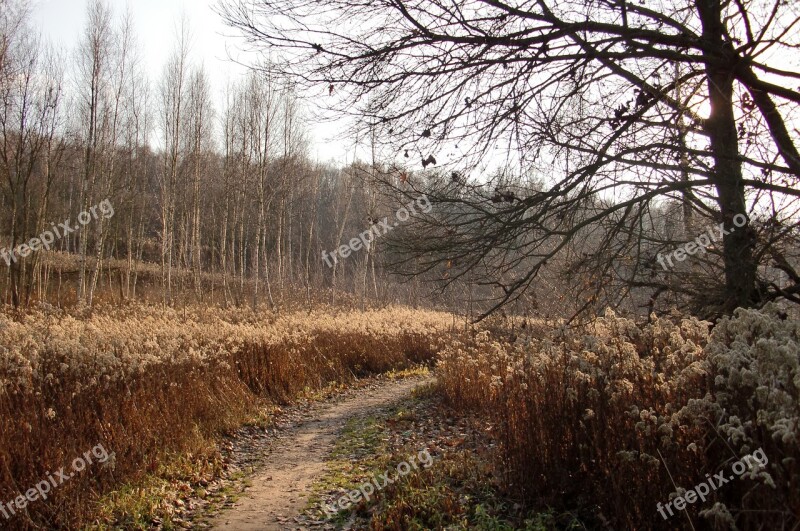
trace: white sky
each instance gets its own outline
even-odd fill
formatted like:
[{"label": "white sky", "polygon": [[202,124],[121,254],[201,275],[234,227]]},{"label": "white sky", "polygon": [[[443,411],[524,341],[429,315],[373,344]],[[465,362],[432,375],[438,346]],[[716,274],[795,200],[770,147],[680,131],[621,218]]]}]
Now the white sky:
[{"label": "white sky", "polygon": [[[223,90],[229,81],[235,81],[246,73],[246,68],[229,60],[230,55],[246,62],[246,57],[237,52],[238,41],[234,32],[223,24],[221,18],[211,10],[218,0],[106,0],[118,17],[129,7],[133,15],[137,38],[150,79],[154,87],[161,77],[165,63],[174,48],[178,23],[184,13],[188,18],[192,34],[192,60],[204,63],[216,95],[216,109],[221,112],[224,103]],[[85,25],[87,6],[87,0],[33,0],[32,23],[41,30],[44,36],[67,53],[68,58],[72,57]],[[309,154],[313,159],[333,162],[342,165],[353,160],[353,139],[336,138],[336,133],[344,129],[343,122],[328,122],[323,124],[308,124],[307,132],[310,143]],[[369,154],[363,142],[358,152],[362,159],[368,160]]]},{"label": "white sky", "polygon": [[[232,37],[232,32],[210,8],[218,0],[106,0],[118,18],[129,8],[133,15],[137,39],[151,83],[157,83],[176,40],[177,26],[183,14],[187,15],[193,36],[191,54],[194,61],[205,65],[216,95],[216,106],[218,111],[222,111],[223,91],[229,80],[235,81],[246,73],[246,68],[233,62],[228,57],[238,57],[236,39]],[[41,30],[43,35],[60,49],[68,52],[67,58],[76,48],[86,23],[87,0],[33,0],[32,24]],[[352,153],[347,154],[347,142],[331,139],[338,128],[332,125],[308,126],[308,133],[311,143],[309,155],[314,159],[325,161],[330,160],[342,164],[352,159]]]}]

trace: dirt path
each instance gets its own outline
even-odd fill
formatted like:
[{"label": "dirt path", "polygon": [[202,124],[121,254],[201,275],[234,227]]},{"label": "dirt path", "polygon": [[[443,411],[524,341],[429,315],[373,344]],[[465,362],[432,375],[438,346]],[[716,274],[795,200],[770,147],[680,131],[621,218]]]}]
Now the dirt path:
[{"label": "dirt path", "polygon": [[304,529],[297,518],[306,505],[306,498],[314,481],[324,473],[327,460],[340,431],[351,418],[370,415],[399,401],[426,380],[414,378],[384,384],[376,389],[366,389],[354,396],[347,397],[338,402],[315,405],[310,412],[312,419],[283,431],[265,450],[268,454],[265,465],[252,480],[252,485],[231,509],[225,511],[211,521],[213,529],[237,531],[293,530]]}]

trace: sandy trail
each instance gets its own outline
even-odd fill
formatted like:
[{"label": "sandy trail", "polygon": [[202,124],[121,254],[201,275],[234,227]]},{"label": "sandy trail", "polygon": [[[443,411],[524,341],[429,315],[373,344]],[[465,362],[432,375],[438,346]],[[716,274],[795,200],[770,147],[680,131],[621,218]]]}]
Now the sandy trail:
[{"label": "sandy trail", "polygon": [[338,402],[318,404],[312,407],[311,419],[282,432],[265,450],[268,454],[264,468],[260,469],[252,479],[252,485],[233,506],[212,520],[212,529],[239,531],[290,530],[305,529],[297,518],[305,506],[312,484],[324,473],[327,460],[341,430],[349,419],[372,414],[401,400],[425,380],[414,378],[387,383],[375,389],[366,389],[354,396],[347,397]]}]

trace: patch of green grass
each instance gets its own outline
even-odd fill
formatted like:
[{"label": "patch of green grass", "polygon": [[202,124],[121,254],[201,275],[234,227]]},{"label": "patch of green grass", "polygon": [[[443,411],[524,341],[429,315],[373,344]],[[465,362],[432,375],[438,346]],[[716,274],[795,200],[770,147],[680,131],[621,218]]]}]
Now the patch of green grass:
[{"label": "patch of green grass", "polygon": [[[306,512],[316,517],[324,516],[325,514],[321,507],[323,503],[339,498],[385,470],[385,429],[381,420],[374,416],[349,419],[331,454],[325,475],[313,485],[306,507]],[[350,515],[353,509],[344,509],[330,519],[332,525],[342,525]],[[332,499],[330,493],[338,493]]]},{"label": "patch of green grass", "polygon": [[235,487],[244,483],[245,472],[232,473],[219,491],[209,492],[205,486],[215,478],[222,476],[222,460],[214,440],[202,437],[197,433],[191,450],[181,454],[170,454],[162,457],[158,466],[153,472],[144,474],[106,494],[98,500],[95,521],[83,529],[89,531],[102,531],[114,529],[148,530],[153,528],[153,523],[160,523],[162,530],[183,529],[187,523],[182,517],[180,508],[184,506],[184,499],[197,498],[207,501],[209,510],[216,508],[240,495],[242,490]]},{"label": "patch of green grass", "polygon": [[264,403],[259,405],[251,414],[244,418],[241,424],[242,427],[250,426],[264,429],[274,426],[276,414],[280,412],[280,408],[277,405]]}]

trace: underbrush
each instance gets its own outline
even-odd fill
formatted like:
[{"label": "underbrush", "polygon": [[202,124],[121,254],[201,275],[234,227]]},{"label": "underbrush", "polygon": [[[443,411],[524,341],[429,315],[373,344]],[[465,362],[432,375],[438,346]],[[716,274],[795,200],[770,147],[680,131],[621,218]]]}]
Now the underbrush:
[{"label": "underbrush", "polygon": [[[520,529],[542,531],[559,527],[565,529],[580,529],[575,516],[548,511],[529,515],[517,501],[503,495],[500,480],[492,465],[491,449],[496,440],[479,419],[457,414],[434,395],[430,386],[418,388],[413,397],[402,401],[380,415],[350,421],[331,456],[326,475],[316,484],[306,512],[310,527],[326,526],[338,529],[385,531],[427,530],[431,529],[468,530],[476,529],[502,531]],[[355,500],[348,508],[342,508],[342,500]],[[419,466],[408,466],[402,474],[404,463],[415,463]],[[369,483],[380,487],[366,489]]]},{"label": "underbrush", "polygon": [[[455,409],[480,412],[498,434],[505,487],[531,508],[552,508],[559,512],[592,508],[587,527],[635,528],[792,529],[800,520],[800,445],[800,327],[797,322],[782,320],[776,308],[737,311],[735,317],[723,320],[709,333],[709,324],[692,319],[654,319],[642,328],[609,312],[589,328],[580,330],[557,329],[544,337],[519,336],[510,341],[483,331],[468,340],[451,344],[441,356],[437,370],[440,392]],[[672,505],[673,517],[662,507],[723,469],[728,476],[733,462],[761,448],[769,463],[756,465],[680,511]]]},{"label": "underbrush", "polygon": [[[391,369],[402,370],[433,359],[435,338],[450,327],[450,315],[398,308],[364,312],[311,311],[281,316],[244,310],[190,309],[184,311],[138,305],[121,308],[106,308],[87,313],[37,312],[0,317],[0,505],[11,501],[14,512],[7,521],[0,513],[0,527],[13,529],[78,528],[97,519],[99,497],[164,469],[169,459],[198,447],[202,441],[238,426],[267,401],[285,403],[300,394]],[[92,464],[47,492],[48,499],[15,505],[12,501],[64,466],[68,472],[74,460],[98,445],[107,450],[110,459]],[[216,466],[213,456],[207,459],[209,468]]]}]

